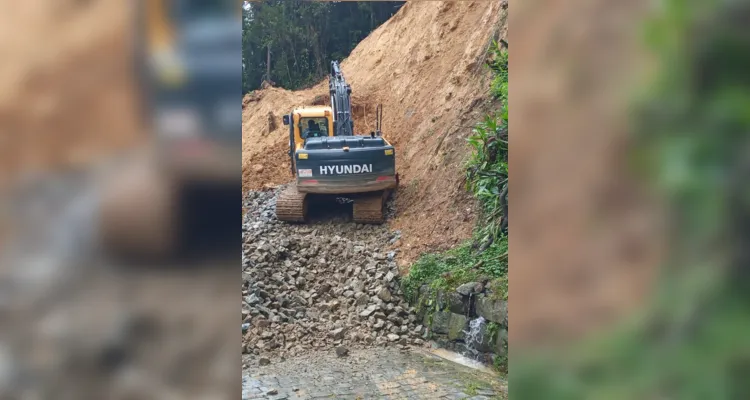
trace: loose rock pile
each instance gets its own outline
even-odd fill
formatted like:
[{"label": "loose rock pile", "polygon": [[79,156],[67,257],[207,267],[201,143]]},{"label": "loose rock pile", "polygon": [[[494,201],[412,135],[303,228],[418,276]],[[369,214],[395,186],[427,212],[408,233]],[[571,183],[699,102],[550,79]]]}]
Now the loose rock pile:
[{"label": "loose rock pile", "polygon": [[345,355],[347,347],[385,346],[392,345],[403,349],[410,345],[422,345],[424,331],[413,310],[402,297],[398,284],[398,270],[395,260],[396,252],[385,250],[398,234],[390,233],[385,226],[360,225],[342,221],[331,221],[309,225],[295,225],[277,221],[274,214],[275,192],[250,192],[244,203],[246,212],[243,222],[243,262],[242,307],[243,353],[263,357],[291,357],[311,350],[336,349],[336,354]]}]

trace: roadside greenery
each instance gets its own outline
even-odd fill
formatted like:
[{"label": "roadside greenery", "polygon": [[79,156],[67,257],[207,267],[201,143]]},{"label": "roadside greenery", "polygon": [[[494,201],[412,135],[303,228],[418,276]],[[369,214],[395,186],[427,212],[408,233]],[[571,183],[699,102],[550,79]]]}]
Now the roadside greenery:
[{"label": "roadside greenery", "polygon": [[425,254],[411,267],[410,272],[402,281],[402,289],[409,298],[414,299],[422,285],[427,284],[433,288],[451,291],[455,289],[463,283],[475,281],[492,281],[492,287],[497,289],[497,294],[507,300],[507,284],[500,285],[501,278],[507,274],[507,240],[499,242],[480,252],[478,249],[474,249],[471,242],[466,242],[458,247],[442,253]]},{"label": "roadside greenery", "polygon": [[508,244],[508,239],[502,225],[504,195],[502,190],[508,187],[508,131],[507,127],[508,115],[508,53],[497,41],[493,41],[487,63],[494,75],[489,89],[493,97],[499,104],[499,110],[487,115],[483,121],[477,124],[468,140],[473,152],[466,166],[467,176],[467,188],[479,202],[482,214],[481,218],[475,230],[474,238],[447,252],[434,254],[424,254],[410,269],[410,273],[403,279],[403,287],[406,294],[414,297],[421,285],[428,284],[437,289],[452,290],[464,283],[472,281],[490,281],[493,288],[498,287],[497,295],[507,300]]},{"label": "roadside greenery", "polygon": [[674,223],[671,257],[654,301],[641,318],[596,340],[585,341],[560,354],[532,360],[514,359],[514,371],[510,378],[515,399],[639,399],[662,398],[699,399],[750,399],[750,381],[748,375],[750,317],[747,284],[750,202],[748,198],[750,133],[750,34],[745,23],[750,16],[750,5],[746,2],[706,2],[669,0],[664,2],[661,15],[648,26],[647,35],[657,55],[658,77],[639,108],[636,126],[638,145],[633,154],[643,175],[664,195],[669,204]]},{"label": "roadside greenery", "polygon": [[[494,298],[508,300],[508,278],[507,194],[508,176],[508,52],[494,40],[490,47],[487,64],[494,75],[489,89],[493,99],[499,105],[498,109],[485,116],[484,120],[477,124],[467,141],[473,151],[466,165],[466,188],[478,201],[481,213],[472,239],[455,248],[442,253],[425,254],[410,268],[410,272],[402,281],[402,288],[409,299],[416,299],[422,286],[429,285],[436,294],[439,290],[450,291],[467,282],[485,282]],[[496,357],[494,365],[500,373],[507,373],[507,343],[504,355]],[[499,332],[499,324],[491,327]]]},{"label": "roadside greenery", "polygon": [[492,95],[500,104],[499,110],[486,116],[484,120],[475,127],[468,141],[472,149],[472,153],[467,165],[467,189],[472,192],[479,202],[483,213],[482,220],[478,229],[478,239],[483,242],[498,240],[502,235],[502,225],[504,208],[502,203],[507,200],[507,193],[502,192],[507,189],[508,177],[508,52],[500,47],[498,42],[494,41],[491,46],[488,64],[494,75],[490,88]]}]

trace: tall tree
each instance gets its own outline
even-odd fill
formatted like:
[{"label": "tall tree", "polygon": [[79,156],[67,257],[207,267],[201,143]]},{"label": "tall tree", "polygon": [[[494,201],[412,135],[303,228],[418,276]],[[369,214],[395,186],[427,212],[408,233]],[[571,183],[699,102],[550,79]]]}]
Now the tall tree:
[{"label": "tall tree", "polygon": [[244,3],[243,11],[243,92],[257,89],[268,74],[277,85],[290,89],[297,89],[315,83],[325,75],[329,61],[346,57],[361,40],[395,13],[403,5],[404,1],[364,2],[314,2],[298,0],[265,0],[260,2]]}]

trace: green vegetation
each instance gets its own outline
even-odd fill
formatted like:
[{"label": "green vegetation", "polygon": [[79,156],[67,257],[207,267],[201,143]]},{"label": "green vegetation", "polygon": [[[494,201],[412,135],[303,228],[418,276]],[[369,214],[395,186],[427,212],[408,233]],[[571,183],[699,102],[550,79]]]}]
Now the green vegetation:
[{"label": "green vegetation", "polygon": [[466,282],[484,280],[491,280],[492,287],[497,289],[492,294],[507,300],[508,244],[507,234],[503,232],[502,220],[505,197],[502,192],[507,189],[508,173],[507,119],[508,115],[507,95],[508,73],[508,52],[501,48],[496,40],[490,47],[490,55],[487,64],[494,73],[490,91],[499,104],[499,111],[492,113],[476,126],[468,141],[473,150],[471,157],[467,164],[467,188],[479,201],[482,211],[482,218],[475,231],[474,240],[466,242],[456,248],[440,254],[424,254],[410,269],[410,273],[403,279],[403,287],[406,294],[413,298],[421,286],[428,283],[434,288],[452,290]]},{"label": "green vegetation", "polygon": [[507,108],[508,92],[508,52],[500,47],[499,43],[493,40],[490,50],[492,57],[488,64],[495,74],[495,76],[491,84],[491,92],[495,98],[499,99],[502,103],[502,110],[504,114],[504,122],[508,120]]},{"label": "green vegetation", "polygon": [[502,195],[503,190],[507,189],[508,175],[508,53],[499,46],[495,40],[490,48],[491,56],[488,63],[494,74],[491,86],[491,92],[494,98],[499,101],[500,107],[499,111],[486,116],[484,120],[476,126],[468,140],[473,152],[467,164],[467,187],[480,202],[483,213],[483,219],[478,229],[479,239],[483,242],[500,238],[502,234],[503,201],[508,197]]},{"label": "green vegetation", "polygon": [[[498,280],[507,274],[507,239],[492,244],[489,248],[481,252],[472,248],[471,242],[467,242],[460,246],[440,254],[427,254],[421,257],[411,268],[409,273],[402,281],[402,289],[409,298],[415,298],[422,284],[429,284],[432,288],[452,291],[465,282],[491,280],[494,289],[494,281]],[[499,294],[507,298],[507,292]],[[507,284],[496,286],[507,288]]]},{"label": "green vegetation", "polygon": [[469,382],[466,386],[464,390],[464,394],[471,396],[475,396],[478,394],[478,390],[482,389],[482,386],[475,382]]},{"label": "green vegetation", "polygon": [[508,371],[508,359],[507,355],[508,351],[507,341],[503,345],[505,353],[500,355],[496,355],[494,361],[493,366],[497,372],[503,375],[507,375]]},{"label": "green vegetation", "polygon": [[[494,74],[489,92],[499,105],[499,109],[486,116],[483,121],[477,124],[468,140],[473,152],[466,166],[467,176],[467,188],[479,202],[482,214],[475,230],[473,239],[443,253],[423,255],[410,269],[409,273],[402,281],[402,288],[409,299],[417,299],[420,287],[426,284],[432,289],[433,298],[422,298],[416,308],[430,307],[427,317],[429,322],[437,305],[435,296],[439,290],[452,291],[462,284],[474,281],[483,282],[487,281],[493,298],[508,300],[508,247],[507,224],[508,141],[508,52],[493,40],[487,64]],[[496,358],[495,366],[500,373],[507,373],[507,356],[503,355]],[[494,331],[493,336],[499,334],[499,324],[489,324]],[[507,342],[505,348],[507,354]]]},{"label": "green vegetation", "polygon": [[750,17],[750,5],[746,2],[704,2],[671,0],[664,3],[662,15],[647,27],[648,38],[659,56],[657,80],[638,107],[638,147],[633,155],[639,169],[668,200],[675,225],[671,258],[654,302],[641,318],[596,340],[584,342],[556,356],[527,360],[514,360],[514,372],[511,377],[515,399],[641,399],[664,398],[697,399],[750,399],[749,363],[750,357],[750,307],[747,279],[750,208],[747,191],[750,173],[747,157],[750,146],[750,35],[745,21]]},{"label": "green vegetation", "polygon": [[316,2],[297,0],[265,0],[246,2],[243,8],[243,94],[258,88],[266,77],[270,50],[270,79],[278,86],[290,89],[298,89],[317,82],[324,77],[328,70],[330,61],[344,59],[363,38],[393,15],[403,5],[403,1],[363,2]]},{"label": "green vegetation", "polygon": [[489,337],[491,342],[492,341],[497,340],[497,335],[499,335],[500,331],[500,325],[497,323],[493,322],[489,322],[487,326],[488,333],[488,337]]},{"label": "green vegetation", "polygon": [[[508,371],[508,345],[507,340],[503,339],[503,353],[496,355],[494,359],[493,366],[497,372],[503,375],[506,375]],[[496,343],[495,342],[500,334],[501,329],[501,325],[497,323],[493,322],[489,322],[487,326],[487,336],[491,343]]]}]

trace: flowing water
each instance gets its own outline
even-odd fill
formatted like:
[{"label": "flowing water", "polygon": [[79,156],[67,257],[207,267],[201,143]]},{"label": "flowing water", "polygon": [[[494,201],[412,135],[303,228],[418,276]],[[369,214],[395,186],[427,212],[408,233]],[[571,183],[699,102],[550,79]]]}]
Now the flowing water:
[{"label": "flowing water", "polygon": [[486,320],[480,316],[479,317],[470,321],[468,329],[464,331],[465,335],[466,350],[464,355],[478,361],[480,353],[476,348],[477,345],[481,344],[484,339],[484,333],[482,328],[486,325]]},{"label": "flowing water", "polygon": [[494,375],[498,374],[495,371],[483,363],[476,360],[465,355],[450,351],[445,349],[438,348],[428,350],[430,353],[452,362],[474,369],[480,371],[490,374]]}]

